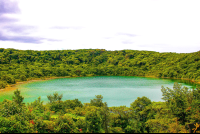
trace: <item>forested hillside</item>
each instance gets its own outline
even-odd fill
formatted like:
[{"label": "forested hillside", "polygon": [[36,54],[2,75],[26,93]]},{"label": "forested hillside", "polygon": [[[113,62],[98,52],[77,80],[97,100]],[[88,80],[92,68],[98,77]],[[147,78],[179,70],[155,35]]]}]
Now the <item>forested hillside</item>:
[{"label": "forested hillside", "polygon": [[165,78],[173,78],[188,79],[198,81],[200,80],[200,52],[188,53],[162,53],[150,51],[125,50],[117,51],[108,51],[101,49],[91,49],[69,50],[62,50],[42,51],[24,50],[8,49],[0,48],[0,88],[6,87],[6,85],[15,83],[18,81],[24,81],[36,78],[54,77],[67,76],[73,76],[71,77],[80,76],[110,75],[123,76],[145,76]]},{"label": "forested hillside", "polygon": [[[198,86],[194,89],[189,89],[180,85],[182,84],[174,83],[173,89],[166,87],[161,87],[161,90],[164,102],[152,102],[148,97],[138,97],[135,101],[130,104],[130,107],[123,106],[115,107],[107,107],[107,103],[103,101],[103,96],[98,95],[88,103],[83,103],[77,99],[73,100],[62,100],[62,96],[57,93],[47,96],[49,102],[45,105],[40,97],[32,103],[28,104],[23,103],[24,97],[20,95],[20,91],[15,90],[12,100],[5,99],[0,104],[0,133],[76,133],[148,133],[168,133],[189,132],[188,124],[200,121],[200,89]],[[42,51],[6,49],[0,48],[0,88],[3,88],[10,84],[13,84],[19,81],[25,81],[33,79],[42,78],[70,76],[72,77],[81,76],[110,75],[133,76],[139,76],[169,78],[189,79],[193,81],[200,81],[200,52],[180,54],[176,53],[163,53],[148,51],[125,50],[117,51],[109,51],[97,49],[81,50],[64,50]],[[199,132],[200,125],[197,123],[192,132]]]}]

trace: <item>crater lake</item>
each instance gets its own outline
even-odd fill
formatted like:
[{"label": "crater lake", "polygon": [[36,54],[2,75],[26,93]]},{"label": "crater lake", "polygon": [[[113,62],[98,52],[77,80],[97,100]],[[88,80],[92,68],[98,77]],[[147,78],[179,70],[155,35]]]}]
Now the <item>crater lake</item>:
[{"label": "crater lake", "polygon": [[[77,99],[83,103],[89,103],[91,99],[95,99],[95,95],[103,95],[103,102],[107,102],[109,107],[114,106],[120,106],[124,105],[130,108],[130,103],[134,102],[138,97],[146,96],[153,101],[164,101],[160,98],[162,98],[161,86],[168,87],[173,89],[174,82],[180,83],[184,86],[188,87],[190,90],[195,85],[191,83],[185,82],[181,80],[153,78],[142,77],[128,76],[94,76],[90,77],[83,77],[61,78],[53,79],[49,80],[32,82],[19,85],[17,87],[21,92],[21,94],[24,98],[24,103],[30,103],[36,100],[41,95],[41,99],[44,103],[48,103],[47,95],[54,94],[52,93],[58,92],[58,94],[63,94],[62,100],[70,100]],[[0,91],[0,100],[1,102],[5,99],[13,100],[11,99],[14,94],[14,90],[9,91]]]}]

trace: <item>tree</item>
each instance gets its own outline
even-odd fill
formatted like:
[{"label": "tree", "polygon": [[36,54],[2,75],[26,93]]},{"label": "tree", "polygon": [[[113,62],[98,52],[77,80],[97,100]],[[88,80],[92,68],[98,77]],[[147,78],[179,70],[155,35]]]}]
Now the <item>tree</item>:
[{"label": "tree", "polygon": [[24,97],[20,95],[20,91],[17,89],[18,90],[14,91],[14,95],[16,95],[12,97],[13,101],[18,104],[21,105],[24,99]]},{"label": "tree", "polygon": [[129,123],[129,121],[132,119],[131,110],[133,110],[125,106],[120,106],[118,107],[111,107],[109,108],[110,114],[110,127],[115,128],[115,127],[119,127],[123,129],[124,132],[125,130],[125,129]]},{"label": "tree", "polygon": [[0,89],[3,88],[5,88],[7,84],[5,83],[8,83],[4,81],[0,81]]},{"label": "tree", "polygon": [[[144,96],[140,98],[139,96],[134,102],[130,104],[130,107],[133,109],[134,113],[139,114],[145,109],[145,107],[151,104],[151,100],[148,98]],[[144,117],[143,119],[140,115],[138,119],[142,120],[140,121],[144,120]]]},{"label": "tree", "polygon": [[104,105],[102,101],[103,97],[102,95],[95,95],[96,97],[96,99],[91,99],[90,103],[92,106],[101,107]]},{"label": "tree", "polygon": [[34,110],[37,110],[41,112],[42,113],[45,109],[45,107],[43,105],[43,101],[41,101],[41,97],[37,97],[39,98],[33,102],[29,103],[31,104],[28,103],[28,107],[30,108],[34,108]]},{"label": "tree", "polygon": [[5,81],[10,84],[15,84],[16,82],[13,76],[9,74],[6,74],[1,76],[1,80]]},{"label": "tree", "polygon": [[56,101],[59,101],[60,102],[63,96],[63,94],[59,95],[58,94],[56,91],[54,94],[53,92],[53,96],[51,95],[47,95],[47,97],[51,104],[52,103]]},{"label": "tree", "polygon": [[150,131],[147,129],[149,128],[145,126],[145,123],[148,119],[149,110],[145,110],[147,109],[145,108],[151,104],[151,100],[148,98],[144,96],[140,98],[139,96],[133,103],[131,103],[130,107],[132,108],[133,112],[133,116],[136,121],[137,121],[136,124],[140,124],[141,128],[140,130],[143,134],[145,130]]},{"label": "tree", "polygon": [[165,101],[170,109],[171,109],[174,115],[178,118],[181,123],[181,124],[185,125],[183,124],[188,120],[187,118],[188,114],[186,109],[189,108],[189,107],[192,102],[192,98],[193,96],[191,90],[190,90],[186,87],[182,87],[182,85],[175,82],[173,88],[173,90],[167,87],[168,88],[164,88],[163,85],[161,90],[163,94],[162,93],[163,98],[161,99],[165,100]]},{"label": "tree", "polygon": [[87,127],[89,132],[95,133],[99,133],[102,127],[102,121],[99,109],[99,107],[91,106],[89,107],[93,108],[89,111],[88,110],[85,116],[85,119],[87,123]]},{"label": "tree", "polygon": [[106,102],[105,101],[103,107],[101,107],[101,111],[102,125],[104,126],[101,126],[105,129],[105,133],[108,133],[109,131],[109,129],[108,129],[110,117],[109,116],[110,114],[109,109]]},{"label": "tree", "polygon": [[25,110],[26,107],[25,107],[24,103],[22,103],[24,98],[24,96],[23,98],[20,94],[20,91],[17,89],[18,90],[14,91],[14,96],[12,97],[13,99],[12,101],[5,99],[4,100],[2,103],[2,105],[0,105],[1,109],[0,107],[1,116],[6,117],[8,117],[12,115],[20,114],[24,114]]}]

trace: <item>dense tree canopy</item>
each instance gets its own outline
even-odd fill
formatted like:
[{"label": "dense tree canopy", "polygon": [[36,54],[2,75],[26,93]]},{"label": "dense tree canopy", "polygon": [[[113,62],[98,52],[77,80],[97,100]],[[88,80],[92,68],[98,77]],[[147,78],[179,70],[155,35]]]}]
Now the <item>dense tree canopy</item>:
[{"label": "dense tree canopy", "polygon": [[[62,100],[62,94],[55,93],[47,96],[49,103],[44,105],[40,97],[32,103],[28,104],[23,103],[24,97],[20,95],[20,90],[14,92],[13,100],[5,100],[0,103],[0,132],[14,133],[18,132],[25,133],[92,133],[100,133],[104,132],[109,133],[145,133],[149,132],[153,133],[188,132],[187,124],[195,122],[200,122],[200,88],[189,89],[175,82],[172,90],[167,87],[161,87],[164,102],[152,102],[148,97],[138,97],[135,101],[130,104],[130,107],[123,106],[115,107],[107,107],[107,103],[103,101],[103,96],[98,95],[88,103],[83,104],[78,99],[70,100]],[[141,76],[152,77],[169,78],[188,79],[194,81],[200,81],[200,51],[192,53],[162,53],[150,51],[123,50],[119,51],[108,51],[101,49],[60,50],[46,51],[21,50],[0,48],[0,88],[4,88],[8,85],[21,81],[25,81],[38,78],[61,77],[68,76],[72,77],[81,76],[111,75],[122,76]]]},{"label": "dense tree canopy", "polygon": [[37,78],[54,77],[73,76],[86,76],[105,75],[128,76],[142,76],[161,77],[185,79],[200,81],[200,52],[188,53],[162,53],[150,51],[125,50],[115,51],[107,51],[103,49],[91,49],[69,50],[56,50],[42,51],[24,50],[8,49],[0,48],[0,88],[4,88],[6,85],[15,83],[18,81],[24,81]]},{"label": "dense tree canopy", "polygon": [[[88,103],[82,104],[78,99],[72,100],[61,100],[63,96],[53,92],[53,95],[48,95],[50,102],[44,105],[40,97],[33,102],[27,105],[23,102],[23,98],[18,89],[14,93],[13,100],[5,100],[0,103],[0,132],[3,133],[70,133],[125,133],[148,133],[146,132],[155,133],[182,133],[189,132],[188,124],[200,121],[200,88],[192,89],[187,89],[186,87],[182,87],[181,84],[175,83],[173,89],[162,87],[161,90],[163,94],[163,98],[164,102],[153,102],[148,98],[144,96],[142,97],[138,97],[135,101],[130,104],[130,107],[123,106],[115,107],[107,107],[107,103],[102,101],[104,96],[98,95]],[[195,124],[197,129],[200,124]],[[193,131],[198,132],[195,128]]]}]

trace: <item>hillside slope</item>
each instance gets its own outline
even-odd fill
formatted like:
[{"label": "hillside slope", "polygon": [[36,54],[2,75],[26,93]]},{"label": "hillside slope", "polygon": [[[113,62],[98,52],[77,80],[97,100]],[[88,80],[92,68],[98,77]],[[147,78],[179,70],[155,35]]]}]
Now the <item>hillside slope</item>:
[{"label": "hillside slope", "polygon": [[44,51],[24,50],[8,49],[0,48],[0,88],[4,88],[6,85],[15,83],[18,81],[24,81],[36,78],[52,77],[69,76],[87,76],[104,75],[127,76],[138,76],[168,78],[188,79],[194,81],[200,81],[200,52],[188,53],[162,53],[151,51],[126,50],[114,51],[107,51],[103,49],[91,49],[69,50],[52,50]]}]

